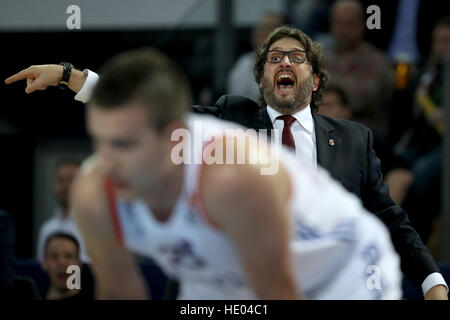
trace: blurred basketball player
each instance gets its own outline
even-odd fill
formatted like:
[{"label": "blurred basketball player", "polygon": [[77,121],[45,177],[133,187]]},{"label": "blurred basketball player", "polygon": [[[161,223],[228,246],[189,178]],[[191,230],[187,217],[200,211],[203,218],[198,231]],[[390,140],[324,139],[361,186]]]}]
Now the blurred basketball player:
[{"label": "blurred basketball player", "polygon": [[[401,297],[399,259],[392,246],[388,232],[379,220],[364,209],[358,199],[346,191],[323,170],[316,170],[306,163],[301,163],[288,149],[262,156],[264,144],[251,135],[246,137],[237,125],[207,116],[186,113],[191,102],[188,85],[185,79],[166,57],[153,50],[138,50],[121,54],[106,63],[100,73],[102,77],[95,89],[87,111],[87,125],[94,142],[95,154],[84,163],[72,191],[75,216],[86,244],[98,285],[97,292],[99,298],[148,298],[149,294],[132,253],[153,258],[168,275],[180,281],[180,299],[397,299]],[[270,175],[260,174],[267,164],[262,159],[279,161],[279,168]],[[239,142],[244,145],[245,164],[237,164]],[[221,153],[230,164],[222,164],[209,161]],[[202,159],[201,163],[189,161],[177,164],[173,157],[182,154],[183,160]],[[205,139],[205,134],[214,129],[216,139]],[[188,132],[190,135],[173,137],[176,132]],[[200,148],[195,147],[197,139],[203,142]],[[258,160],[253,163],[246,161],[252,156]]]}]

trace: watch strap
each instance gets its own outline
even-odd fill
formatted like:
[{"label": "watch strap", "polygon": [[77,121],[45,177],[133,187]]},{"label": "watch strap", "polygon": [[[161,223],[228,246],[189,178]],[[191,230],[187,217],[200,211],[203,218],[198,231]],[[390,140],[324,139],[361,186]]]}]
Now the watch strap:
[{"label": "watch strap", "polygon": [[73,65],[67,62],[62,62],[59,64],[63,66],[63,72],[62,77],[58,85],[59,89],[63,89],[67,88],[71,74],[71,73],[73,66]]}]

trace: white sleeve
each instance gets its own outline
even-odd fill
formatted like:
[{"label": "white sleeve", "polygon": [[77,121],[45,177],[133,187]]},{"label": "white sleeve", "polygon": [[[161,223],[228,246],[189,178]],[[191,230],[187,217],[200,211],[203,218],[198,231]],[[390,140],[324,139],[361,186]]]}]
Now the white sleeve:
[{"label": "white sleeve", "polygon": [[93,89],[97,83],[99,79],[99,75],[92,71],[88,69],[86,69],[82,71],[88,74],[85,82],[80,90],[75,96],[75,100],[80,101],[84,103],[86,103],[90,100]]},{"label": "white sleeve", "polygon": [[425,296],[428,291],[433,287],[437,285],[444,285],[446,288],[448,294],[449,290],[449,289],[443,277],[440,273],[436,272],[435,272],[431,274],[427,276],[427,277],[422,284],[422,289],[424,296]]}]

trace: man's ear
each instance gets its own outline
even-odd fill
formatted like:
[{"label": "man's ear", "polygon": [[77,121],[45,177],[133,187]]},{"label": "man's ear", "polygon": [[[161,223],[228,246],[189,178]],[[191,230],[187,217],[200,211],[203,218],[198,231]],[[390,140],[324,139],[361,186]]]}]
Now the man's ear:
[{"label": "man's ear", "polygon": [[317,91],[320,83],[320,78],[317,74],[313,74],[313,91]]}]

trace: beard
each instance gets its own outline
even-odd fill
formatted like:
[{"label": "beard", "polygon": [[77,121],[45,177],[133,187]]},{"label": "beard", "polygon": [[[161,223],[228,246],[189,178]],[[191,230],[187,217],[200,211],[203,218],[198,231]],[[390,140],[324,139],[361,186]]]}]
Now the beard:
[{"label": "beard", "polygon": [[284,100],[282,101],[275,96],[274,92],[276,84],[275,82],[272,89],[268,89],[263,79],[263,88],[262,92],[266,103],[279,112],[283,114],[293,114],[300,110],[304,107],[310,103],[312,94],[313,84],[313,76],[311,75],[299,83],[297,85],[294,97],[288,100]]}]

